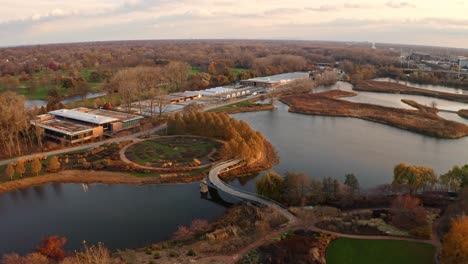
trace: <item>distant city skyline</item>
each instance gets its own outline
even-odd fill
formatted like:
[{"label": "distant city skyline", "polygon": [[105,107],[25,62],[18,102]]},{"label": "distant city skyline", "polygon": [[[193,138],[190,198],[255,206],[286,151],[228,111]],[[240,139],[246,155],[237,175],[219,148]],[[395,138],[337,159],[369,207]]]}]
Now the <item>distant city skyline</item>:
[{"label": "distant city skyline", "polygon": [[403,1],[395,0],[373,1],[368,0],[350,1],[331,0],[327,1],[303,0],[290,1],[242,0],[233,1],[221,0],[212,1],[204,0],[90,0],[73,1],[43,0],[32,1],[27,3],[15,0],[0,0],[0,46],[116,40],[161,39],[272,39],[350,41],[360,41],[468,48],[468,4],[461,0],[409,0]]}]

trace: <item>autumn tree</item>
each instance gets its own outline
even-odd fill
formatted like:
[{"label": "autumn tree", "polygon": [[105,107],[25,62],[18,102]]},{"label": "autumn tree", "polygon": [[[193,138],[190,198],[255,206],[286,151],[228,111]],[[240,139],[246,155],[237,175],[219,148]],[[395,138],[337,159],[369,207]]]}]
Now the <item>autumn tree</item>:
[{"label": "autumn tree", "polygon": [[0,150],[1,154],[8,156],[21,155],[23,152],[25,147],[31,144],[31,140],[29,132],[30,125],[29,120],[29,115],[27,110],[24,106],[25,99],[23,95],[18,95],[13,92],[5,92],[0,94]]},{"label": "autumn tree", "polygon": [[268,171],[267,173],[258,180],[256,182],[256,189],[258,194],[272,199],[277,201],[281,201],[282,199],[282,194],[284,186],[284,179],[277,173],[273,171]]},{"label": "autumn tree", "polygon": [[443,242],[441,258],[441,263],[446,264],[464,263],[468,263],[468,216],[464,215],[459,217],[452,220],[450,229],[448,233],[444,236]]},{"label": "autumn tree", "polygon": [[13,178],[15,171],[12,163],[9,163],[6,168],[5,171],[5,176],[11,180],[13,180]]},{"label": "autumn tree", "polygon": [[285,179],[285,194],[287,198],[291,204],[299,204],[304,205],[306,197],[308,196],[310,183],[309,177],[303,173],[290,172],[286,172]]},{"label": "autumn tree", "polygon": [[419,227],[419,226],[427,224],[427,212],[421,204],[420,198],[413,197],[409,195],[402,195],[396,197],[392,202],[390,209],[391,215],[391,220],[394,225],[398,227],[406,230],[410,230]]},{"label": "autumn tree", "polygon": [[57,156],[53,156],[50,160],[47,167],[47,171],[52,172],[56,172],[60,169],[61,165]]},{"label": "autumn tree", "polygon": [[440,176],[440,181],[443,186],[452,191],[456,191],[460,189],[459,188],[464,186],[468,186],[468,164],[462,167],[456,166],[455,166],[450,170],[446,173]]},{"label": "autumn tree", "polygon": [[428,186],[433,187],[437,181],[437,177],[434,172],[432,168],[427,167],[423,166],[414,166],[416,165],[411,166],[405,163],[401,163],[394,167],[394,175],[393,184],[404,184],[408,185],[412,194],[424,187]]},{"label": "autumn tree", "polygon": [[36,158],[34,158],[31,164],[31,173],[37,176],[40,172],[42,168],[42,164],[37,156]]},{"label": "autumn tree", "polygon": [[36,252],[41,254],[52,260],[56,261],[60,261],[64,259],[65,257],[65,251],[63,248],[67,240],[65,237],[54,236],[50,236],[52,237],[45,238],[42,240],[40,245],[36,248]]},{"label": "autumn tree", "polygon": [[74,94],[79,95],[84,101],[86,98],[88,93],[92,91],[91,87],[87,81],[83,79],[78,79],[73,89],[74,90]]},{"label": "autumn tree", "polygon": [[322,203],[325,199],[325,197],[323,191],[323,187],[322,182],[321,180],[313,179],[310,182],[310,191],[309,200],[314,204],[318,204]]},{"label": "autumn tree", "polygon": [[360,188],[359,186],[359,182],[355,175],[353,174],[347,174],[345,177],[344,185],[348,186],[349,187],[352,194],[354,194],[358,193]]},{"label": "autumn tree", "polygon": [[16,173],[22,178],[26,171],[25,165],[25,161],[21,159],[19,159],[16,163]]}]

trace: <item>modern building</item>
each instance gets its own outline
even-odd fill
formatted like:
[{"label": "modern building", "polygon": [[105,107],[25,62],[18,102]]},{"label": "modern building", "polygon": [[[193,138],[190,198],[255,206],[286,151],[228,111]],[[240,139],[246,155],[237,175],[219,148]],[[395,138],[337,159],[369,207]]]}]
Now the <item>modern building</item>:
[{"label": "modern building", "polygon": [[77,109],[63,109],[51,111],[46,114],[40,115],[30,122],[32,125],[37,127],[43,129],[45,136],[59,141],[63,143],[73,144],[105,136],[111,136],[121,131],[133,128],[139,126],[142,116],[135,115],[119,112],[101,109],[75,108]]},{"label": "modern building", "polygon": [[258,77],[240,81],[242,85],[255,87],[272,88],[287,84],[291,82],[299,80],[308,79],[310,75],[310,72],[293,72],[291,73],[287,73],[275,75],[264,77]]}]

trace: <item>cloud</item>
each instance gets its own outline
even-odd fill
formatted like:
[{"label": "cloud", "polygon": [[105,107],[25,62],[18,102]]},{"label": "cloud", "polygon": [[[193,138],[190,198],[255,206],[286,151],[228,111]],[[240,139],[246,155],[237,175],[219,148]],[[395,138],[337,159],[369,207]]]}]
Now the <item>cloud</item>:
[{"label": "cloud", "polygon": [[273,15],[273,16],[278,15],[288,15],[300,13],[304,11],[303,9],[297,8],[275,8],[277,9],[272,9],[264,12],[264,14],[268,16]]},{"label": "cloud", "polygon": [[417,7],[413,4],[409,2],[405,1],[395,1],[391,0],[393,1],[388,1],[386,4],[386,6],[397,9],[404,8],[413,8]]},{"label": "cloud", "polygon": [[321,5],[323,6],[315,7],[306,7],[305,9],[310,11],[319,12],[324,12],[335,11],[339,9],[335,6],[329,5]]}]

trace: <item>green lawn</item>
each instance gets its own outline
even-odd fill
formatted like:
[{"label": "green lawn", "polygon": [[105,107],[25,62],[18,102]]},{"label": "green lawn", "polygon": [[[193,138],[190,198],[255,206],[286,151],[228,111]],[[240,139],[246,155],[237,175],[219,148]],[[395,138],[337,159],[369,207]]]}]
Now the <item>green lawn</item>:
[{"label": "green lawn", "polygon": [[[28,84],[27,82],[20,82],[20,87],[24,87],[18,89],[17,93],[20,94],[25,95],[26,98],[30,100],[47,100],[48,94],[48,89],[54,85],[48,85],[49,87],[42,85],[37,85],[36,91],[30,93],[27,88]],[[89,77],[90,73],[96,70],[95,68],[89,68],[80,70],[80,75],[88,81],[88,82],[92,89],[92,92],[98,92],[101,88],[102,82],[89,82]],[[59,75],[59,74],[67,76],[70,72],[59,70],[51,74]],[[34,78],[37,80],[43,75],[45,74],[45,71],[41,71],[34,74]],[[61,87],[61,94],[66,97],[68,93],[67,89]],[[0,87],[0,93],[6,90],[4,87]]]},{"label": "green lawn", "polygon": [[192,67],[190,72],[189,75],[194,75],[200,72],[200,68],[198,67]]},{"label": "green lawn", "polygon": [[326,258],[328,264],[392,264],[396,263],[401,264],[427,264],[434,263],[434,259],[435,249],[432,245],[421,243],[403,241],[387,240],[369,240],[361,239],[339,238],[331,243],[327,249]]},{"label": "green lawn", "polygon": [[238,75],[239,73],[243,71],[247,71],[249,69],[241,68],[231,68],[232,72],[233,70],[234,75]]}]

